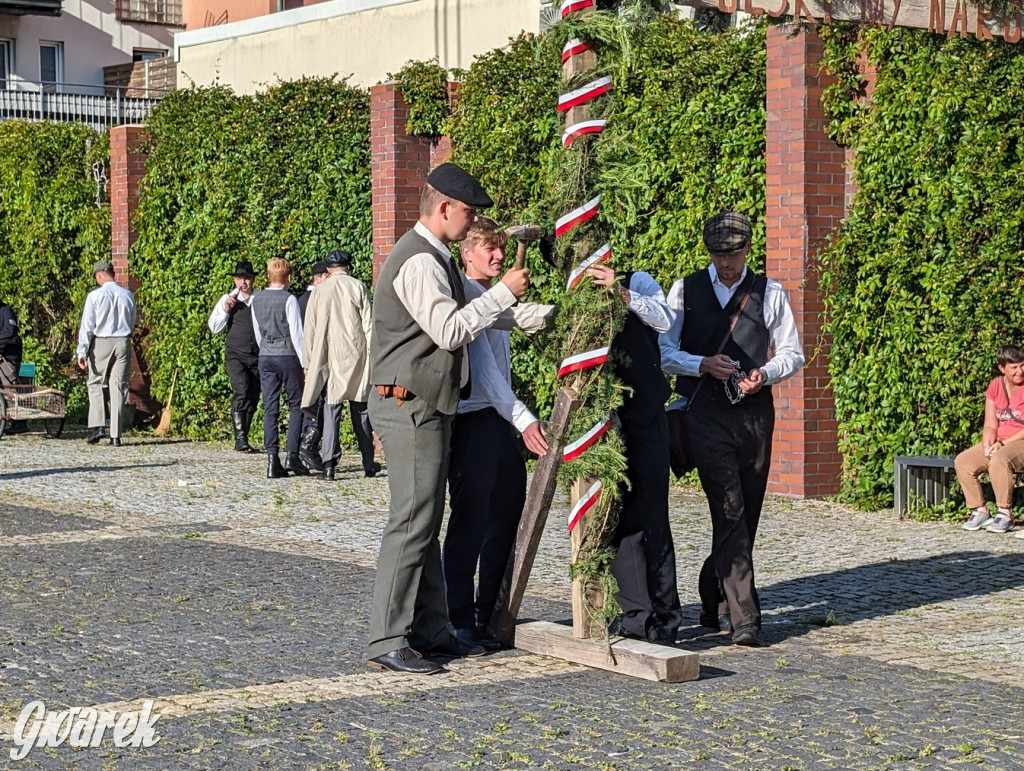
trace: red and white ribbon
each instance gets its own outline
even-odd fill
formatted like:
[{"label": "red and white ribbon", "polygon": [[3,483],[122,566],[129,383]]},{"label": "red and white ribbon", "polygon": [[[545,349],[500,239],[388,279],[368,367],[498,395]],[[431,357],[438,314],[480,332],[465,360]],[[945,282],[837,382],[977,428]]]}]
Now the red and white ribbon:
[{"label": "red and white ribbon", "polygon": [[564,448],[563,455],[563,461],[567,463],[573,460],[581,455],[601,438],[607,431],[611,425],[610,418],[605,418],[600,421],[585,434],[574,442]]},{"label": "red and white ribbon", "polygon": [[613,88],[612,76],[604,76],[559,97],[557,111],[566,111],[571,108],[587,102],[607,92]]},{"label": "red and white ribbon", "polygon": [[575,503],[568,517],[568,530],[571,532],[579,522],[582,517],[597,503],[600,498],[603,487],[603,483],[599,480],[594,483],[583,497]]},{"label": "red and white ribbon", "polygon": [[556,221],[555,236],[557,237],[562,235],[578,225],[592,218],[596,214],[599,209],[601,196],[596,196],[592,200],[580,207],[564,215]]},{"label": "red and white ribbon", "polygon": [[609,347],[602,348],[571,356],[563,360],[559,368],[558,376],[563,377],[574,372],[593,367],[599,366],[603,364],[607,361],[609,353]]},{"label": "red and white ribbon", "polygon": [[597,263],[607,261],[611,256],[611,249],[610,244],[606,243],[586,259],[570,273],[567,285],[567,290],[572,289],[580,279],[588,268]]},{"label": "red and white ribbon", "polygon": [[585,9],[594,5],[594,0],[563,0],[559,9],[560,18],[564,18],[571,13]]},{"label": "red and white ribbon", "polygon": [[563,147],[567,147],[576,139],[584,135],[589,134],[599,133],[603,131],[607,124],[607,120],[589,120],[576,123],[566,128],[563,134],[562,139]]},{"label": "red and white ribbon", "polygon": [[571,57],[592,49],[592,44],[588,42],[580,40],[579,38],[573,38],[567,42],[563,48],[562,55],[562,63],[567,62]]}]

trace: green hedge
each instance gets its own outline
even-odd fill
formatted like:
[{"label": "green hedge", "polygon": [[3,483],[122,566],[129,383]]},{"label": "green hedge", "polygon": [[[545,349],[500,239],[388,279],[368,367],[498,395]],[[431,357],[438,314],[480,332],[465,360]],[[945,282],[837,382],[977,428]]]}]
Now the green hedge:
[{"label": "green hedge", "polygon": [[[625,19],[609,24],[606,14],[595,14],[602,28],[590,30],[589,39],[614,39],[622,54],[614,74],[616,86],[606,107],[614,117],[604,135],[596,164],[604,221],[611,229],[616,268],[649,270],[667,290],[672,281],[708,262],[699,239],[703,221],[724,206],[746,211],[756,223],[752,264],[764,263],[765,26],[760,24],[718,35],[699,32],[692,23],[663,13],[641,24]],[[560,52],[565,41],[579,30],[560,24],[553,33],[539,38],[526,34],[475,61],[461,83],[457,107],[449,123],[454,159],[479,176],[496,202],[495,213],[504,222],[531,220],[552,229],[561,212],[548,205],[560,180],[555,179],[562,127],[556,104],[562,89]],[[550,407],[555,389],[553,362],[561,355],[560,341],[515,336],[513,361],[516,391],[527,398],[531,393],[544,412]],[[533,299],[552,303],[564,294],[564,274],[547,267],[535,249],[529,253]]]},{"label": "green hedge", "polygon": [[4,262],[0,274],[0,295],[15,308],[20,321],[25,349],[24,360],[37,363],[39,384],[69,391],[69,412],[75,417],[86,399],[74,366],[74,350],[84,296],[94,285],[91,274],[92,263],[110,256],[110,211],[104,197],[96,204],[98,190],[91,170],[92,162],[109,163],[108,138],[80,124],[59,124],[0,121],[0,253]]},{"label": "green hedge", "polygon": [[[853,173],[860,191],[824,259],[829,331],[833,337],[830,366],[840,427],[844,495],[865,508],[891,503],[893,457],[898,454],[953,453],[980,437],[985,387],[994,373],[994,353],[1001,343],[1024,344],[1024,231],[1024,50],[1001,41],[951,40],[922,31],[835,27],[822,29],[828,66],[840,79],[824,96],[835,138],[857,150]],[[877,71],[877,85],[868,107],[862,105],[855,58],[864,47]]]},{"label": "green hedge", "polygon": [[223,366],[224,337],[209,332],[205,321],[219,296],[233,287],[230,275],[237,260],[250,259],[265,282],[265,262],[279,255],[292,260],[294,286],[305,286],[312,264],[334,248],[346,248],[354,257],[354,275],[368,283],[372,272],[369,136],[369,103],[367,93],[336,80],[311,78],[277,85],[255,96],[237,96],[224,86],[175,91],[159,105],[147,122],[149,156],[136,221],[139,236],[131,256],[133,270],[141,282],[139,302],[144,313],[145,349],[151,371],[153,397],[165,400],[175,369],[178,373],[174,399],[174,431],[193,437],[225,436],[228,431],[230,386]]}]

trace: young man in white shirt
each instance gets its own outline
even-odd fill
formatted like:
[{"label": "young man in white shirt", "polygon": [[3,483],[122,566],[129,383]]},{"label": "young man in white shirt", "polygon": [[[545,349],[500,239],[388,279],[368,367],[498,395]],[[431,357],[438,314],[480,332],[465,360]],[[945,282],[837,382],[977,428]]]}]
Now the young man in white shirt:
[{"label": "young man in white shirt", "polygon": [[[507,328],[489,328],[468,344],[471,388],[469,397],[460,400],[452,431],[452,448],[448,476],[451,512],[442,552],[442,559],[449,618],[458,638],[490,650],[501,646],[485,634],[514,542],[526,495],[526,470],[519,437],[531,453],[542,457],[549,449],[540,422],[511,390],[510,334]],[[460,248],[466,272],[463,281],[467,302],[482,296],[502,273],[508,236],[493,220],[482,216],[470,229]],[[554,306],[521,302],[510,310],[516,326],[529,333],[543,328],[554,313]],[[479,567],[479,580],[473,585]]]},{"label": "young man in white shirt", "polygon": [[754,578],[752,551],[768,479],[775,415],[771,386],[790,377],[803,366],[804,358],[790,303],[782,285],[748,269],[745,262],[751,246],[751,224],[744,214],[725,210],[706,222],[702,238],[711,258],[711,266],[678,281],[669,289],[668,304],[677,314],[671,329],[660,338],[664,371],[677,375],[675,391],[690,400],[685,417],[693,458],[710,507],[713,530],[712,551],[698,578],[702,604],[701,625],[732,632],[734,645],[760,646],[761,609]]},{"label": "young man in white shirt", "polygon": [[93,275],[98,287],[87,295],[78,338],[77,357],[79,370],[88,370],[89,420],[88,444],[97,444],[103,437],[107,414],[103,389],[109,392],[110,437],[112,446],[120,446],[122,430],[122,411],[127,399],[130,384],[131,364],[130,336],[136,320],[136,308],[133,294],[116,283],[112,263],[102,259],[93,265]]}]

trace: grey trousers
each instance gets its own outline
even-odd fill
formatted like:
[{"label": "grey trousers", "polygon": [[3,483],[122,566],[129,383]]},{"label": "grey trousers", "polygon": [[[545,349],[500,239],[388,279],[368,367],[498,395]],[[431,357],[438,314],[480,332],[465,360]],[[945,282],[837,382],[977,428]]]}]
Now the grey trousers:
[{"label": "grey trousers", "polygon": [[131,355],[130,337],[95,337],[87,357],[88,367],[89,428],[103,427],[106,422],[106,406],[104,396],[104,389],[109,389],[110,409],[110,438],[119,438],[122,433],[122,411],[127,399],[130,383]]},{"label": "grey trousers", "polygon": [[[322,406],[323,414],[320,426],[322,440],[321,449],[321,456],[323,463],[337,463],[341,455],[340,436],[340,422],[343,410],[343,403],[331,404],[325,401]],[[367,402],[349,401],[348,402],[350,412],[351,422],[361,456],[364,471],[370,471],[374,461],[374,448],[372,436],[372,427],[368,412]]]},{"label": "grey trousers", "polygon": [[394,398],[382,399],[373,393],[369,405],[372,423],[382,442],[388,462],[388,480],[391,497],[389,517],[384,531],[379,555],[369,630],[368,659],[408,646],[416,649],[429,650],[450,640],[439,538],[443,517],[446,481],[454,416],[442,414],[418,397],[399,406]]}]

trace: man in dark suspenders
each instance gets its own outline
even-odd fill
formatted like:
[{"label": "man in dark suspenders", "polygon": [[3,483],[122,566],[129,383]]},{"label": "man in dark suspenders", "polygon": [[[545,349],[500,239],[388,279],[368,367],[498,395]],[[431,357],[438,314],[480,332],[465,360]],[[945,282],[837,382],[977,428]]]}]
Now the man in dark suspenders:
[{"label": "man in dark suspenders", "polygon": [[232,389],[232,421],[236,451],[255,453],[248,440],[249,429],[260,397],[260,381],[258,369],[258,359],[259,351],[254,334],[250,306],[254,293],[253,286],[255,274],[251,261],[243,261],[238,263],[233,274],[235,289],[219,298],[208,320],[209,329],[216,334],[226,330],[225,366]]},{"label": "man in dark suspenders", "polygon": [[667,302],[678,315],[671,329],[660,338],[664,371],[677,375],[675,391],[691,400],[685,418],[698,473],[709,504],[713,529],[712,552],[702,567],[699,584],[702,606],[701,625],[732,632],[734,645],[760,646],[761,609],[755,584],[752,551],[768,480],[775,415],[771,386],[792,376],[803,366],[804,358],[788,296],[780,284],[748,269],[745,262],[751,246],[751,225],[744,214],[724,210],[706,223],[702,238],[711,258],[711,266],[674,283]]}]

